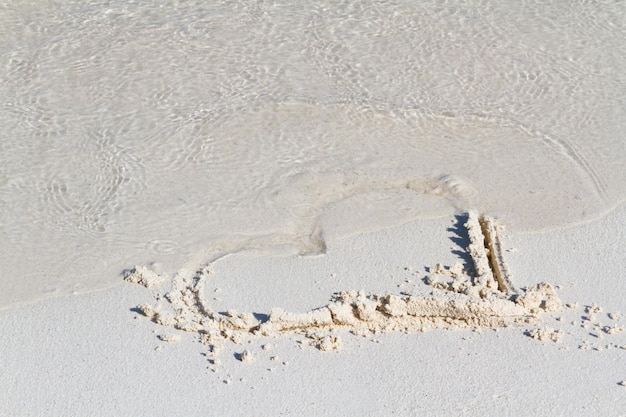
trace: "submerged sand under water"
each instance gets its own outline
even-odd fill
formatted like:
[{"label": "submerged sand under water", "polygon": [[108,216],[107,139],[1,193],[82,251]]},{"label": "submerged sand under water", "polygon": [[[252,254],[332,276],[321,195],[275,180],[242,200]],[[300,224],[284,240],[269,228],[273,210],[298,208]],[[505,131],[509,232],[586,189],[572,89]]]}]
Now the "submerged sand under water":
[{"label": "submerged sand under water", "polygon": [[121,269],[158,260],[167,270],[196,266],[227,254],[248,249],[307,254],[324,253],[328,239],[472,209],[495,214],[513,230],[536,230],[565,226],[595,218],[623,200],[626,189],[626,142],[622,141],[626,118],[625,34],[626,11],[621,4],[474,4],[442,6],[437,2],[350,2],[321,4],[195,2],[153,4],[149,2],[97,2],[57,5],[18,1],[0,9],[0,52],[6,64],[0,70],[0,127],[4,135],[0,143],[0,277],[0,307],[53,295],[97,289],[118,283]]}]

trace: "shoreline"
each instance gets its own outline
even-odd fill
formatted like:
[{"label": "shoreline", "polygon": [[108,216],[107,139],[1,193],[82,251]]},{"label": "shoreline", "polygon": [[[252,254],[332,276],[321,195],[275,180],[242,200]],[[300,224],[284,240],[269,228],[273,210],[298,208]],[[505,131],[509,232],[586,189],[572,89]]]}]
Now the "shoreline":
[{"label": "shoreline", "polygon": [[[536,236],[566,233],[570,230],[581,228],[601,222],[615,213],[626,208],[626,200],[616,204],[602,212],[583,221],[535,230],[511,230],[506,234],[518,236]],[[68,298],[112,290],[120,285],[123,275],[120,269],[119,273],[120,281],[98,286],[94,289],[84,290],[79,288],[71,291],[58,292],[42,295],[37,298],[30,297],[26,300],[10,302],[4,305],[0,305],[0,312],[9,311],[13,309],[26,308],[31,305],[52,300]],[[384,233],[389,230],[396,230],[404,227],[408,224],[436,221],[447,221],[450,216],[445,214],[440,216],[419,218],[402,223],[368,231],[360,232],[353,235],[340,235],[337,239],[334,235],[331,239],[344,240],[374,234]],[[279,250],[277,254],[272,254],[273,249],[270,245],[265,251],[272,257],[288,258],[296,251],[296,247],[281,254]],[[216,258],[218,260],[222,257],[227,257],[249,252],[253,253],[257,251],[254,247],[240,252],[236,251]],[[167,263],[171,268],[175,265],[166,254],[161,256],[169,259]],[[199,260],[199,255],[189,254],[188,258]],[[154,259],[156,263],[160,263],[159,256],[155,254]],[[130,262],[126,262],[126,268],[130,268],[134,265]],[[179,258],[185,258],[181,254]]]}]

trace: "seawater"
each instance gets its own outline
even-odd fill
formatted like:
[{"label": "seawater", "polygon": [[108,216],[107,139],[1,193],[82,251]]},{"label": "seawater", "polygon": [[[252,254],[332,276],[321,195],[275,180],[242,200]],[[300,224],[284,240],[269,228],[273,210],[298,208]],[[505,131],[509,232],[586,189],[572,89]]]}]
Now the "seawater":
[{"label": "seawater", "polygon": [[168,1],[15,1],[0,6],[0,307],[50,296],[99,289],[120,282],[120,271],[135,264],[159,261],[164,268],[197,265],[233,252],[250,249],[308,254],[324,253],[330,237],[383,228],[416,219],[446,215],[471,208],[497,215],[514,230],[528,231],[567,226],[600,216],[626,197],[626,4],[622,1],[491,2],[479,1]]}]

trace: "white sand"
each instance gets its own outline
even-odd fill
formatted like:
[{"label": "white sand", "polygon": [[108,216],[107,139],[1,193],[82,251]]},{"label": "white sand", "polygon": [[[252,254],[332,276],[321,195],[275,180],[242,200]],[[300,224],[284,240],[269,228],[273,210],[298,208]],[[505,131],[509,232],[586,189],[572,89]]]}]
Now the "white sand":
[{"label": "white sand", "polygon": [[[619,2],[449,2],[292,2],[123,1],[47,2],[15,0],[0,8],[0,99],[0,404],[0,416],[137,415],[626,415],[625,306],[625,207],[599,220],[626,196],[624,6]],[[473,232],[488,230],[493,239],[476,238],[469,249],[465,229],[452,221],[455,212],[471,209],[502,217],[513,233],[501,241],[490,224],[472,227]],[[158,262],[151,273],[120,276],[122,269]],[[597,222],[567,230],[533,235],[526,232],[592,221]]]},{"label": "white sand", "polygon": [[[51,300],[0,312],[0,393],[0,416],[123,415],[328,415],[567,415],[571,416],[594,415],[617,416],[626,414],[626,390],[620,383],[626,376],[626,332],[619,331],[624,322],[618,313],[626,311],[626,259],[623,255],[626,206],[622,206],[601,221],[561,231],[539,234],[510,234],[504,241],[505,255],[516,284],[521,288],[544,280],[560,286],[559,295],[565,303],[578,303],[578,307],[543,316],[539,324],[495,330],[435,330],[423,333],[352,334],[338,332],[339,340],[320,340],[329,353],[308,346],[305,337],[293,334],[242,339],[240,344],[225,342],[211,349],[196,341],[192,334],[156,324],[131,309],[140,304],[153,302],[153,291],[126,282],[106,291]],[[235,255],[216,265],[215,278],[235,273],[272,277],[278,288],[290,290],[271,299],[270,281],[248,280],[248,287],[240,287],[240,311],[266,311],[264,307],[285,299],[285,308],[303,311],[325,304],[324,294],[360,281],[364,290],[396,292],[420,286],[425,267],[436,264],[453,265],[461,248],[451,241],[451,218],[411,223],[382,232],[331,241],[327,255],[316,258],[275,258],[270,262],[243,254]],[[298,280],[292,277],[319,272],[318,291],[308,289],[312,279]],[[215,306],[228,304],[231,290],[224,285]],[[264,305],[251,306],[257,294]],[[288,305],[289,293],[294,294],[295,306]],[[340,342],[339,352],[332,348]]]}]

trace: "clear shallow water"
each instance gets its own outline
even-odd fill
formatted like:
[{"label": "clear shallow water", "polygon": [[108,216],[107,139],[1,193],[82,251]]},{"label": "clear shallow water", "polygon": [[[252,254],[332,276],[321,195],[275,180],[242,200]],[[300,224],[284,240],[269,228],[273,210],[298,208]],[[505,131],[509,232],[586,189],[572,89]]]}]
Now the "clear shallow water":
[{"label": "clear shallow water", "polygon": [[117,282],[122,268],[157,260],[166,268],[195,265],[233,251],[250,248],[308,253],[324,252],[327,237],[358,232],[473,208],[497,214],[515,230],[535,230],[569,225],[596,217],[624,199],[626,191],[626,5],[622,2],[519,2],[496,5],[483,2],[312,2],[306,5],[283,2],[39,2],[17,1],[0,7],[0,233],[0,307],[57,294],[103,288]]}]

